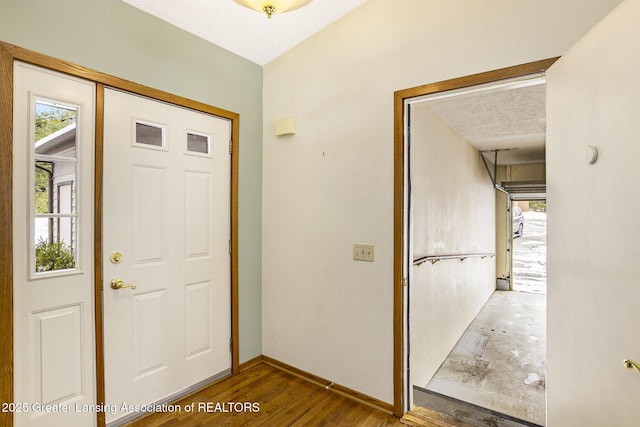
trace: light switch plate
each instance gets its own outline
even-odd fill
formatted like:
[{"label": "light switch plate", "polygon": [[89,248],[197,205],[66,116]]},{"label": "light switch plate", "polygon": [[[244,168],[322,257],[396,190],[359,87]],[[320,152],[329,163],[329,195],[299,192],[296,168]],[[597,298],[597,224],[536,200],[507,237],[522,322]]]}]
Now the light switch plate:
[{"label": "light switch plate", "polygon": [[373,244],[353,243],[353,260],[363,261],[374,262],[375,248]]}]

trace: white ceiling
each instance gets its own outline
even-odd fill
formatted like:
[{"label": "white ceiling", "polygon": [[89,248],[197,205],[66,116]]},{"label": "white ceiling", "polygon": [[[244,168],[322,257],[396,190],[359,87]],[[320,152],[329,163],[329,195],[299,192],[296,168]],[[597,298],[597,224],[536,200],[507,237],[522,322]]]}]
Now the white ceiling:
[{"label": "white ceiling", "polygon": [[293,47],[365,2],[367,0],[315,0],[300,9],[274,15],[270,20],[265,15],[242,6],[230,0],[122,0],[131,5],[260,65],[264,65]]}]

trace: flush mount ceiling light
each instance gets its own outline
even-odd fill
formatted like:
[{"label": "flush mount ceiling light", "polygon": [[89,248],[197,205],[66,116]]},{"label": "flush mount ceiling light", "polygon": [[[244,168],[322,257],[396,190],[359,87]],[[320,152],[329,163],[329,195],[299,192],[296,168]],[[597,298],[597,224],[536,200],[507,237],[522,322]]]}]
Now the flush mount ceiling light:
[{"label": "flush mount ceiling light", "polygon": [[264,12],[270,20],[273,14],[282,13],[302,7],[311,2],[313,0],[232,0],[241,5],[260,12]]}]

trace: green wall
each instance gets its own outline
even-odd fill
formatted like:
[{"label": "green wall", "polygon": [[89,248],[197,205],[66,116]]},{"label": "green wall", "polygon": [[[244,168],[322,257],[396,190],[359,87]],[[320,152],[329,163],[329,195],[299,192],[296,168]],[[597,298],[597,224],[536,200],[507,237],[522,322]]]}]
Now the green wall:
[{"label": "green wall", "polygon": [[261,245],[262,129],[262,67],[141,11],[119,0],[0,0],[0,41],[9,43],[102,72],[241,114],[240,115],[239,267],[240,341],[240,362],[261,354]]}]

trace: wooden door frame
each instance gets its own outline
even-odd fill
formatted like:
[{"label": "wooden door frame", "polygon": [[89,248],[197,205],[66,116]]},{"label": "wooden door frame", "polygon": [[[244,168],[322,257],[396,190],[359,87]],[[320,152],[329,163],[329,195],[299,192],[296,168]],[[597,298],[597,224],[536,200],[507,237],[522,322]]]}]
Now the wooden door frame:
[{"label": "wooden door frame", "polygon": [[393,355],[393,392],[394,398],[393,411],[395,416],[402,417],[404,413],[405,397],[403,392],[405,375],[404,318],[406,314],[404,308],[404,286],[405,280],[403,268],[404,260],[403,250],[405,241],[404,231],[406,214],[404,197],[405,191],[405,107],[405,101],[414,98],[431,94],[483,84],[544,72],[560,58],[556,57],[496,70],[419,86],[394,92],[394,242],[393,250],[394,254],[393,269],[394,284],[393,313],[394,346]]},{"label": "wooden door frame", "polygon": [[[14,402],[13,313],[13,220],[6,220],[12,218],[13,182],[13,95],[14,61],[19,61],[87,80],[96,83],[94,222],[94,292],[96,356],[96,393],[98,403],[105,403],[103,322],[102,299],[102,207],[104,108],[104,90],[106,86],[231,120],[231,174],[230,178],[231,256],[231,373],[235,376],[239,371],[238,276],[238,199],[239,177],[239,114],[165,92],[44,55],[0,41],[0,182],[3,186],[0,195],[0,242],[0,326],[0,402]],[[0,427],[13,425],[12,413],[0,411]],[[97,412],[98,426],[105,426],[105,413]]]}]

